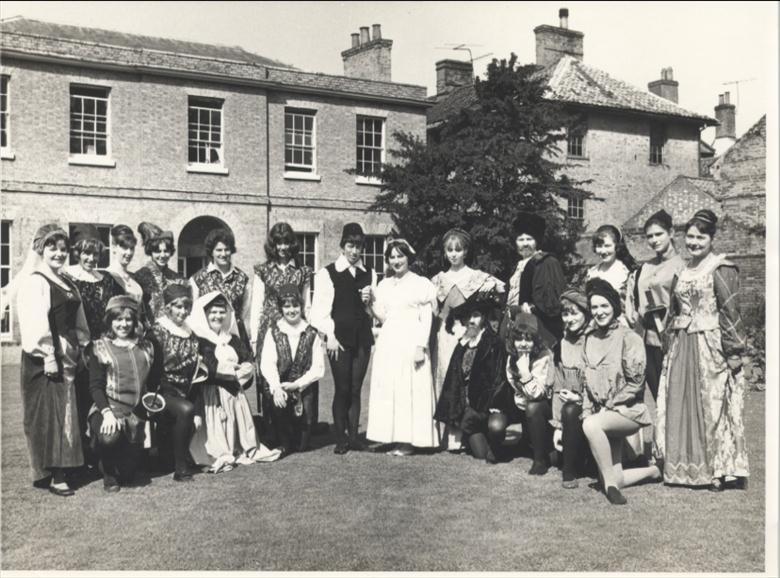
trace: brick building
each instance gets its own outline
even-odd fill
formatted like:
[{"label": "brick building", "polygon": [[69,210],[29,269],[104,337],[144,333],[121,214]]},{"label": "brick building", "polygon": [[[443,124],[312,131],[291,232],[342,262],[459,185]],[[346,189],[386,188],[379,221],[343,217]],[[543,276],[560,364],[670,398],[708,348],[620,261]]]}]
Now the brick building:
[{"label": "brick building", "polygon": [[[563,103],[569,111],[585,118],[585,127],[582,132],[567,135],[566,150],[554,159],[564,165],[561,171],[573,179],[592,182],[582,186],[594,194],[590,199],[572,198],[562,200],[571,216],[583,220],[588,234],[604,223],[620,225],[644,205],[649,198],[680,175],[699,175],[700,135],[704,127],[718,124],[715,119],[684,109],[677,104],[679,87],[671,68],[662,69],[661,79],[648,83],[648,92],[635,88],[584,62],[584,33],[568,29],[568,10],[561,9],[559,26],[540,25],[534,29],[536,40],[536,63],[547,80],[549,99]],[[471,63],[451,60],[437,62],[437,95],[430,99],[435,103],[428,113],[428,131],[433,132],[452,115],[476,101]],[[589,243],[583,242],[581,252],[588,259]]]},{"label": "brick building", "polygon": [[[95,223],[106,237],[111,226],[120,223],[135,227],[146,219],[175,232],[179,270],[190,275],[204,263],[203,236],[214,227],[227,226],[236,236],[238,251],[233,261],[246,271],[265,258],[262,248],[269,227],[279,221],[288,221],[299,234],[307,264],[317,267],[336,257],[342,224],[351,220],[361,222],[370,236],[366,258],[378,263],[391,222],[387,215],[365,212],[379,190],[376,176],[380,163],[391,159],[389,135],[399,130],[425,137],[427,101],[425,87],[391,82],[391,40],[382,38],[379,24],[352,35],[351,46],[342,53],[345,76],[308,73],[238,48],[200,44],[14,18],[0,23],[2,75],[2,285],[21,267],[34,232],[45,222],[57,222],[65,227],[82,222]],[[5,341],[18,338],[12,308],[6,310],[2,328]],[[131,270],[147,259],[138,249]]]},{"label": "brick building", "polygon": [[685,254],[683,226],[701,208],[709,208],[719,217],[718,230],[714,241],[715,251],[729,255],[740,267],[740,278],[743,290],[743,308],[746,313],[760,314],[766,295],[765,275],[766,247],[765,229],[766,175],[766,116],[764,116],[717,158],[718,171],[711,178],[678,177],[655,195],[652,199],[623,225],[633,256],[642,259],[650,258],[651,254],[644,241],[642,227],[647,218],[662,207],[671,214],[676,227],[675,238],[676,246]]}]

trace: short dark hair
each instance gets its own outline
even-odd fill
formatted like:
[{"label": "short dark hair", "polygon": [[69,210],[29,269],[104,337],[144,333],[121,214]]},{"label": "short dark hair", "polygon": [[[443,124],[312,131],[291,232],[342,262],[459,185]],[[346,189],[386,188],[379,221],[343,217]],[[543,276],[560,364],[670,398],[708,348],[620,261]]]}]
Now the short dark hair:
[{"label": "short dark hair", "polygon": [[205,313],[209,311],[214,307],[218,307],[226,309],[229,309],[229,304],[227,299],[224,295],[220,294],[213,298],[204,308]]},{"label": "short dark hair", "polygon": [[120,224],[113,227],[110,232],[113,243],[116,245],[126,249],[131,248],[135,248],[137,244],[137,239],[133,231],[129,226]]},{"label": "short dark hair", "polygon": [[46,241],[41,249],[41,255],[44,248],[48,246],[56,247],[60,241],[64,242],[67,251],[70,249],[70,240],[66,233],[62,232],[63,233],[55,233],[46,239]]},{"label": "short dark hair", "polygon": [[236,251],[235,238],[233,234],[230,230],[223,228],[218,228],[210,231],[207,235],[204,241],[204,246],[208,257],[210,258],[217,244],[222,242],[230,251],[233,255]]},{"label": "short dark hair", "polygon": [[164,243],[168,248],[172,256],[175,252],[175,247],[173,242],[171,239],[163,237],[164,238],[148,239],[144,244],[144,248],[146,255],[151,256],[155,250],[159,250],[159,246]]},{"label": "short dark hair", "polygon": [[340,244],[340,248],[344,248],[347,243],[349,243],[361,247],[365,246],[365,235],[355,234],[350,234],[342,238]]},{"label": "short dark hair", "polygon": [[289,244],[292,258],[297,260],[297,256],[299,251],[299,246],[293,228],[286,222],[278,222],[269,230],[264,247],[266,255],[269,260],[274,261],[279,257],[276,249],[276,245],[285,242]]},{"label": "short dark hair", "polygon": [[112,322],[129,311],[133,321],[133,328],[131,337],[135,337],[139,324],[139,316],[137,311],[130,307],[114,307],[105,311],[102,323],[103,323],[103,335],[111,339],[117,338],[112,328]]},{"label": "short dark hair", "polygon": [[409,265],[413,264],[415,257],[411,247],[405,242],[398,239],[393,239],[387,242],[387,247],[385,247],[385,262],[390,261],[390,253],[395,249],[404,256],[409,260]]},{"label": "short dark hair", "polygon": [[524,334],[530,336],[533,342],[532,349],[530,355],[531,361],[538,359],[546,347],[539,333],[533,334],[520,330],[512,328],[511,327],[507,335],[506,345],[508,354],[512,361],[510,365],[510,370],[514,373],[514,366],[519,356],[514,346],[514,341]]},{"label": "short dark hair", "polygon": [[78,240],[71,249],[75,258],[78,259],[82,253],[90,254],[101,255],[105,248],[101,240],[92,238]]}]

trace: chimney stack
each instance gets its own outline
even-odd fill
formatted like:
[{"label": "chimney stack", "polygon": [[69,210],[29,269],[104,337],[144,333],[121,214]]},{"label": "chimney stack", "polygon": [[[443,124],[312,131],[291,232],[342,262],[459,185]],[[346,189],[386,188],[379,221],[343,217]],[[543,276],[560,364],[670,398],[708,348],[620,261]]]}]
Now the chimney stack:
[{"label": "chimney stack", "polygon": [[562,8],[559,10],[560,28],[564,29],[568,29],[568,19],[569,13],[568,8]]},{"label": "chimney stack", "polygon": [[351,33],[351,47],[341,53],[344,66],[344,75],[348,77],[387,82],[391,82],[391,52],[393,41],[381,37],[381,24],[374,24],[371,28],[372,37],[369,36],[369,26],[360,27],[360,33]]},{"label": "chimney stack", "polygon": [[716,156],[720,156],[722,154],[736,142],[736,106],[730,103],[730,93],[726,92],[723,94],[719,95],[719,103],[715,108],[715,116],[719,123],[716,129],[716,135],[713,144]]},{"label": "chimney stack", "polygon": [[569,12],[567,8],[561,8],[559,12],[560,26],[541,25],[534,28],[536,40],[536,65],[546,66],[556,63],[561,57],[568,55],[583,61],[584,51],[584,33],[569,29]]},{"label": "chimney stack", "polygon": [[456,87],[473,84],[473,64],[469,61],[465,61],[447,59],[436,62],[437,95],[440,95],[451,90]]},{"label": "chimney stack", "polygon": [[661,70],[661,79],[648,83],[648,91],[660,97],[675,103],[678,103],[678,89],[679,83],[673,79],[673,70],[670,66]]}]

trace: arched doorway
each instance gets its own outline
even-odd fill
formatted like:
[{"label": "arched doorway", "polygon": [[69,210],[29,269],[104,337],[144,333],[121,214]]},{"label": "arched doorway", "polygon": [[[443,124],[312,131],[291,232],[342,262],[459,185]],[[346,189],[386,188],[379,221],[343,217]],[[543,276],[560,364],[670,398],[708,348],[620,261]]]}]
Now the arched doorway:
[{"label": "arched doorway", "polygon": [[218,228],[231,229],[225,222],[217,218],[209,216],[200,216],[187,223],[179,235],[177,248],[178,264],[178,271],[187,278],[191,276],[208,263],[207,257],[204,245],[204,240],[209,232]]}]

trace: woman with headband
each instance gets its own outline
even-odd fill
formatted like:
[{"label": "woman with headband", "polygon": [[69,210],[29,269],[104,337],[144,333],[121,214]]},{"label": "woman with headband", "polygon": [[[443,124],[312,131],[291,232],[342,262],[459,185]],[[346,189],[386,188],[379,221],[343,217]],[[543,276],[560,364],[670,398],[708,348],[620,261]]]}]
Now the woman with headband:
[{"label": "woman with headband", "polygon": [[586,280],[597,278],[604,279],[618,291],[624,304],[626,299],[627,284],[630,273],[637,268],[637,263],[631,255],[625,243],[622,233],[616,226],[606,224],[599,227],[593,236],[592,241],[593,249],[599,259],[597,263],[587,271]]},{"label": "woman with headband", "polygon": [[743,418],[745,383],[741,368],[746,339],[739,311],[739,273],[737,267],[723,255],[713,253],[712,244],[716,231],[717,217],[711,210],[704,209],[695,213],[685,226],[685,242],[691,259],[678,275],[673,285],[670,319],[666,330],[671,340],[664,364],[659,386],[657,415],[656,446],[662,462],[665,483],[692,486],[708,486],[713,491],[723,491],[727,477],[736,478],[736,488],[746,489],[749,470]]},{"label": "woman with headband", "polygon": [[188,284],[181,274],[169,268],[168,264],[175,251],[174,239],[172,231],[164,231],[152,223],[143,222],[138,225],[138,230],[142,237],[145,253],[150,258],[148,263],[135,272],[134,277],[143,289],[143,300],[152,322],[165,314],[165,304],[163,294],[165,288],[172,284]]},{"label": "woman with headband", "polygon": [[390,455],[405,456],[413,454],[416,448],[429,448],[439,446],[439,436],[433,417],[435,409],[435,395],[428,346],[433,313],[436,306],[436,289],[429,280],[410,271],[409,267],[415,256],[415,251],[405,239],[395,239],[388,242],[385,252],[385,259],[389,267],[387,275],[379,284],[374,295],[368,296],[366,308],[382,325],[373,359],[367,430],[366,437],[377,442],[397,444]]},{"label": "woman with headband", "polygon": [[[446,329],[446,321],[450,311],[470,298],[474,293],[505,292],[505,284],[496,278],[482,271],[469,267],[466,263],[471,256],[472,242],[470,233],[458,228],[453,228],[443,235],[442,242],[446,270],[436,274],[431,280],[437,290],[438,312],[436,318],[436,328],[431,354],[433,365],[436,400],[440,398],[443,384],[452,355],[458,342],[463,336],[466,329],[460,321],[456,319],[451,332]],[[441,428],[442,448],[456,450],[461,447],[461,433],[455,425],[447,425]]]},{"label": "woman with headband", "polygon": [[75,285],[62,274],[63,267],[68,258],[69,240],[67,233],[57,225],[49,224],[41,227],[36,233],[28,259],[19,277],[17,306],[22,345],[21,378],[24,428],[29,453],[34,487],[45,488],[57,496],[72,496],[74,492],[67,483],[66,470],[83,466],[84,460],[74,382],[81,352],[89,342],[89,329],[79,293]]}]

